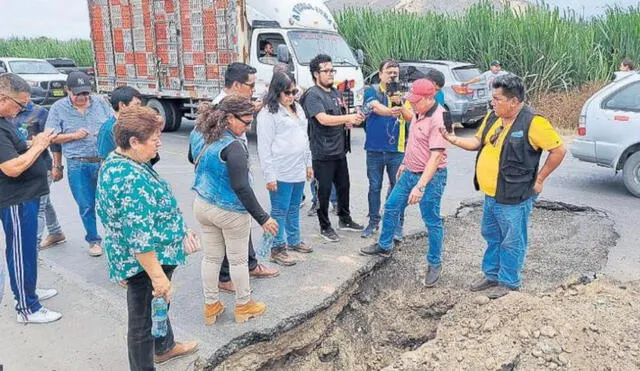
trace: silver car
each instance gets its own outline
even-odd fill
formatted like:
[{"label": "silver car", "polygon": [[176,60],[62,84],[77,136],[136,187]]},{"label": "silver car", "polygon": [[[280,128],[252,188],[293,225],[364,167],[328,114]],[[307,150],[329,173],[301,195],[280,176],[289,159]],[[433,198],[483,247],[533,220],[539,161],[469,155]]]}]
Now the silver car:
[{"label": "silver car", "polygon": [[[443,90],[445,101],[445,107],[450,111],[453,122],[459,122],[465,127],[476,127],[481,119],[486,115],[491,97],[484,82],[482,82],[464,87],[462,83],[481,75],[481,72],[474,64],[463,62],[432,60],[422,61],[400,61],[400,77],[409,76],[408,81],[402,81],[410,84],[415,80],[415,76],[426,74],[431,68],[444,73],[445,83]],[[380,80],[377,71],[365,78],[365,85],[379,84]],[[411,73],[411,68],[419,73]]]},{"label": "silver car", "polygon": [[625,76],[607,85],[587,100],[582,109],[579,121],[578,136],[573,142],[570,148],[572,155],[580,160],[597,164],[597,165],[614,169],[615,173],[622,170],[623,180],[626,187],[635,197],[640,197],[640,73],[634,73]]}]

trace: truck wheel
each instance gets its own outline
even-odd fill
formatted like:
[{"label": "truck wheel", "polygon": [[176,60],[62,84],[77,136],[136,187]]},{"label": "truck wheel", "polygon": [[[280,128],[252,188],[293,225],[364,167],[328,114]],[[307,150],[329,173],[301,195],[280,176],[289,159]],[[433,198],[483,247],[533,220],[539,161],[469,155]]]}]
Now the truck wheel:
[{"label": "truck wheel", "polygon": [[637,197],[640,197],[640,152],[636,152],[627,159],[624,165],[623,170],[623,180],[626,187],[630,193]]},{"label": "truck wheel", "polygon": [[147,101],[147,106],[153,109],[164,119],[165,125],[162,132],[171,132],[176,130],[174,128],[176,120],[176,111],[174,106],[169,102],[162,100],[155,99],[151,99]]}]

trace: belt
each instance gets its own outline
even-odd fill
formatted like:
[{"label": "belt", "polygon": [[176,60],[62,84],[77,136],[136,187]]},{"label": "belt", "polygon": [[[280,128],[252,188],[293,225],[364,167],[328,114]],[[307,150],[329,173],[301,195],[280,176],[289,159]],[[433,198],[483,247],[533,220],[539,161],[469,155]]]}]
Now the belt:
[{"label": "belt", "polygon": [[103,159],[99,157],[73,157],[75,158],[71,158],[71,160],[87,163],[97,163],[102,162]]}]

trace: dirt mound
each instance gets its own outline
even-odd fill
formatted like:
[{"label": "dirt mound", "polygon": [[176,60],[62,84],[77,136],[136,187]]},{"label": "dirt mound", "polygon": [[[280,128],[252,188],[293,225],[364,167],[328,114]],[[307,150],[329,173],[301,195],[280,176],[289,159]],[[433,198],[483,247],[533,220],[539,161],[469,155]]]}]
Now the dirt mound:
[{"label": "dirt mound", "polygon": [[547,295],[535,295],[524,293],[515,293],[483,305],[484,301],[481,297],[466,298],[440,319],[437,337],[414,351],[406,353],[385,370],[415,370],[419,369],[440,370],[513,370],[539,370],[544,367],[551,369],[610,370],[640,370],[640,321],[638,315],[640,308],[640,284],[636,283],[629,286],[621,286],[605,279],[599,279],[585,286],[576,281]]},{"label": "dirt mound", "polygon": [[[533,212],[530,231],[530,249],[524,273],[524,294],[517,293],[493,302],[468,291],[468,283],[479,276],[479,268],[485,244],[480,234],[481,209],[474,203],[464,205],[456,215],[445,220],[446,236],[443,257],[445,271],[437,288],[424,288],[426,238],[417,236],[398,247],[390,259],[380,261],[372,271],[343,293],[331,307],[310,317],[302,324],[280,335],[277,339],[256,344],[243,349],[217,365],[218,369],[306,370],[362,370],[381,369],[390,365],[399,369],[458,369],[463,365],[488,367],[499,368],[504,363],[529,361],[524,346],[541,347],[542,355],[553,354],[557,366],[561,365],[560,353],[543,353],[559,350],[555,343],[565,336],[564,324],[580,327],[583,321],[572,321],[570,311],[552,317],[554,297],[565,299],[564,289],[554,294],[554,289],[574,275],[590,277],[604,265],[608,249],[617,239],[612,222],[602,213],[561,204],[540,202]],[[575,300],[589,292],[577,284],[567,288],[566,300]],[[548,339],[536,337],[537,331],[550,334],[542,325],[551,325],[556,334]],[[593,315],[585,313],[584,321],[588,327]],[[549,309],[543,312],[544,306],[535,302],[548,303]],[[521,323],[520,315],[531,315]],[[599,330],[607,327],[594,322]],[[485,358],[491,354],[491,365]],[[528,337],[520,336],[526,329]],[[487,354],[482,346],[492,351]]]}]

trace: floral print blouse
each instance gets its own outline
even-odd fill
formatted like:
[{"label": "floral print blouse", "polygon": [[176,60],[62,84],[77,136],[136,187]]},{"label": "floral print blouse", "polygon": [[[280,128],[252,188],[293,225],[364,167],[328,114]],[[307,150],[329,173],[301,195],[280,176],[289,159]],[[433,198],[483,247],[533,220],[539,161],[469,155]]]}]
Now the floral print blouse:
[{"label": "floral print blouse", "polygon": [[183,241],[186,231],[183,217],[168,183],[159,176],[149,165],[135,161],[113,151],[103,163],[99,173],[96,200],[97,212],[106,231],[102,244],[107,258],[110,278],[115,281],[128,279],[144,270],[136,258],[136,254],[143,253],[155,250],[157,258],[161,265],[180,265],[185,263],[185,254],[183,248]]}]

